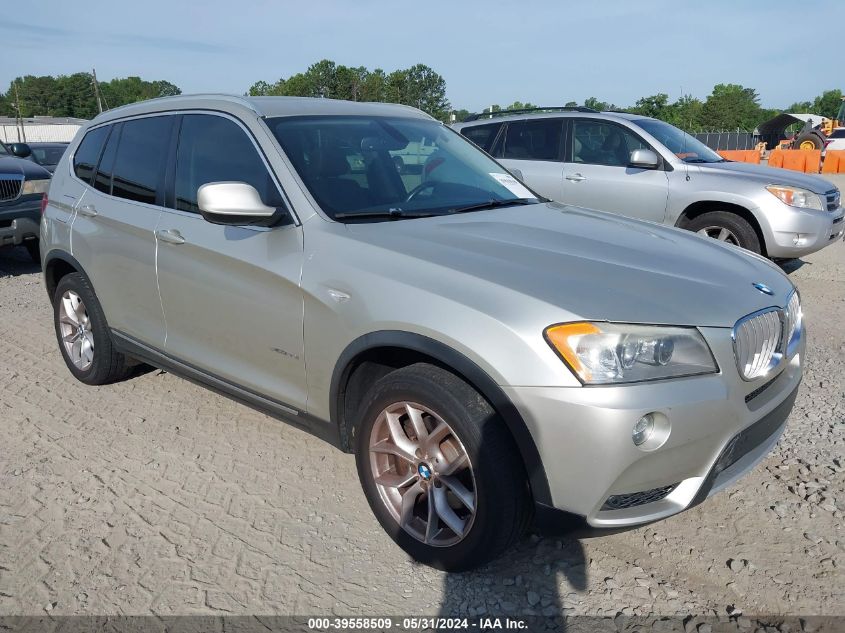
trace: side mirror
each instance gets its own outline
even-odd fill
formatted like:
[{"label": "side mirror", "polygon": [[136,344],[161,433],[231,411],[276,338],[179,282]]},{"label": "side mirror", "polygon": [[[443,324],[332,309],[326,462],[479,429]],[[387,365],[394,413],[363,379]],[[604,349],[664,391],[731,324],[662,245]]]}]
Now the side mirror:
[{"label": "side mirror", "polygon": [[630,155],[629,166],[632,167],[646,169],[657,169],[661,163],[658,156],[654,151],[647,149],[637,149],[632,151]]},{"label": "side mirror", "polygon": [[212,223],[224,225],[272,225],[277,218],[277,209],[264,204],[257,190],[252,186],[243,182],[211,182],[198,187],[197,200],[199,209],[204,219]]},{"label": "side mirror", "polygon": [[19,142],[20,143],[13,143],[8,146],[12,154],[20,158],[27,158],[32,155],[32,150],[28,144]]}]

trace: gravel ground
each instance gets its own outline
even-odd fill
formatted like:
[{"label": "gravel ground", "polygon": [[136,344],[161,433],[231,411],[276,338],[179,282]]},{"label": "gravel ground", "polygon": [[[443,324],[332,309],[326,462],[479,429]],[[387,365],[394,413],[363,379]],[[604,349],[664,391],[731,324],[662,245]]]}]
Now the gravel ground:
[{"label": "gravel ground", "polygon": [[92,389],[74,381],[60,359],[40,275],[21,249],[0,251],[0,449],[0,614],[448,614],[697,614],[701,615],[778,614],[845,615],[845,437],[845,334],[845,246],[840,243],[786,267],[801,291],[810,334],[804,382],[784,437],[772,454],[742,481],[698,507],[657,524],[609,536],[581,540],[528,537],[504,557],[472,574],[447,574],[414,564],[387,538],[371,514],[357,482],[353,458],[300,431],[166,373],[154,370],[117,385]]}]

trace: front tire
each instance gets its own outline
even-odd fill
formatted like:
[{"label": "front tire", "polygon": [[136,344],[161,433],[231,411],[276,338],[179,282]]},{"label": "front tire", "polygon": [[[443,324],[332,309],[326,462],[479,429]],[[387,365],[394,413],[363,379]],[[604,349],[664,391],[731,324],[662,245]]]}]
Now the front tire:
[{"label": "front tire", "polygon": [[740,216],[730,211],[712,211],[701,214],[687,223],[685,228],[698,234],[740,247],[758,254],[762,252],[760,241],[756,232],[749,222]]},{"label": "front tire", "polygon": [[802,150],[812,150],[816,149],[820,150],[824,150],[824,138],[818,133],[814,131],[801,133],[795,140],[795,147]]},{"label": "front tire", "polygon": [[58,283],[54,297],[54,324],[60,351],[70,372],[81,382],[91,385],[104,385],[120,381],[128,377],[131,371],[131,365],[126,356],[116,350],[112,341],[106,319],[98,300],[87,278],[79,273],[72,273],[63,277]]},{"label": "front tire", "polygon": [[395,542],[413,558],[428,565],[448,571],[462,571],[476,567],[494,558],[515,542],[524,530],[531,509],[530,494],[524,469],[513,441],[503,422],[486,401],[472,388],[454,375],[433,365],[418,363],[392,372],[373,385],[365,400],[355,439],[358,472],[368,502],[382,526]]}]

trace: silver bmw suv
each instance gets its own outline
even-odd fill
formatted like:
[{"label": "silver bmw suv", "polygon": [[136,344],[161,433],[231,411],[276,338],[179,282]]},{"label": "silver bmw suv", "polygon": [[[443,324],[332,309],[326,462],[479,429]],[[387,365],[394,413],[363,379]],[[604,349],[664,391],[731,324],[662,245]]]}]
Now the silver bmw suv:
[{"label": "silver bmw suv", "polygon": [[40,228],[45,285],[53,306],[58,347],[71,373],[85,384],[100,385],[128,378],[138,362],[161,367],[292,423],[356,455],[360,480],[373,511],[388,534],[415,559],[447,570],[469,569],[501,553],[534,521],[542,527],[573,518],[595,528],[634,526],[683,511],[736,480],[767,454],[782,433],[800,383],[805,345],[799,298],[790,280],[767,260],[692,233],[545,201],[463,137],[412,107],[296,98],[249,98],[210,95],[165,98],[110,110],[81,130],[55,171]]},{"label": "silver bmw suv", "polygon": [[832,183],[818,176],[725,160],[697,139],[660,120],[626,113],[602,112],[580,107],[549,110],[502,111],[453,126],[512,170],[517,170],[526,183],[539,193],[560,202],[684,228],[777,259],[802,257],[834,243],[845,234],[844,210],[840,204],[840,192]]}]

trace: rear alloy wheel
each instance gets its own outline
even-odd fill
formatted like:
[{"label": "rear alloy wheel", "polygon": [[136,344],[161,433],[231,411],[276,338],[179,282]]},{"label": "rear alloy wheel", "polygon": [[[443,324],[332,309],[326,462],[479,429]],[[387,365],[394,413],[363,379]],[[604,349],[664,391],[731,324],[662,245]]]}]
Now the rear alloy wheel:
[{"label": "rear alloy wheel", "polygon": [[728,211],[710,211],[697,216],[686,224],[685,228],[698,234],[760,254],[761,250],[760,241],[756,232],[749,222],[735,213]]},{"label": "rear alloy wheel", "polygon": [[78,273],[71,273],[61,278],[54,293],[54,325],[61,353],[69,370],[81,382],[92,385],[104,385],[122,380],[129,376],[132,366],[128,358],[114,348],[106,320],[98,300],[86,277]]},{"label": "rear alloy wheel", "polygon": [[524,530],[531,507],[529,491],[518,451],[504,423],[481,396],[471,387],[451,373],[433,365],[418,363],[392,372],[373,385],[365,400],[362,417],[355,429],[356,459],[363,488],[373,512],[389,535],[413,558],[426,564],[449,571],[461,571],[475,567],[494,558],[516,540]]}]

